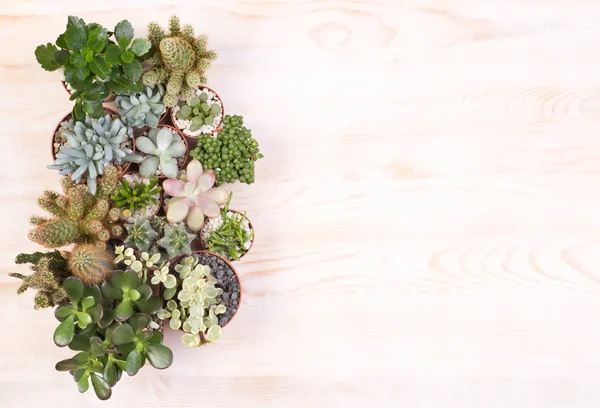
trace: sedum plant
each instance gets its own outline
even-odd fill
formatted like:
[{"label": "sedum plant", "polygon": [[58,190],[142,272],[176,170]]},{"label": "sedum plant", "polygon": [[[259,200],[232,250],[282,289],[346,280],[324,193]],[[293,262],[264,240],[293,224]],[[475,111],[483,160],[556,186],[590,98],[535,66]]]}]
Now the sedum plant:
[{"label": "sedum plant", "polygon": [[152,68],[143,74],[142,78],[144,85],[166,84],[166,93],[163,100],[165,105],[169,107],[174,107],[179,99],[188,99],[193,96],[195,88],[206,82],[205,71],[210,65],[211,61],[215,60],[217,56],[215,51],[206,49],[208,37],[204,36],[196,37],[192,26],[184,25],[182,29],[178,16],[171,16],[169,23],[169,33],[165,32],[157,23],[151,23],[148,28],[150,40],[154,54],[149,62],[153,64]]},{"label": "sedum plant", "polygon": [[164,236],[157,242],[159,246],[165,249],[170,259],[172,259],[183,254],[187,255],[191,255],[191,244],[196,237],[195,234],[188,233],[183,223],[172,225],[164,225]]},{"label": "sedum plant", "polygon": [[17,291],[18,295],[24,292],[29,288],[37,290],[34,300],[34,309],[52,307],[63,304],[68,302],[68,297],[66,292],[62,287],[63,282],[71,275],[68,268],[67,260],[63,254],[57,250],[50,252],[35,252],[31,254],[22,253],[18,255],[15,260],[15,264],[22,264],[29,263],[33,274],[26,276],[19,273],[9,273],[9,276],[17,278],[23,281]]},{"label": "sedum plant", "polygon": [[198,96],[194,96],[187,102],[179,102],[180,109],[176,112],[176,117],[181,120],[186,120],[190,121],[190,125],[189,130],[193,132],[199,130],[203,125],[211,126],[213,125],[217,116],[223,111],[219,104],[215,103],[211,105],[208,104],[208,94],[205,91]]},{"label": "sedum plant", "polygon": [[155,176],[151,176],[147,183],[143,181],[129,183],[126,178],[122,178],[119,186],[116,187],[111,198],[117,207],[120,208],[126,207],[131,211],[142,210],[148,207],[148,206],[158,204],[159,200],[155,196],[161,193],[161,189],[158,185],[158,178]]},{"label": "sedum plant", "polygon": [[110,208],[109,198],[117,182],[118,172],[114,166],[108,166],[98,182],[98,189],[94,197],[84,185],[76,185],[70,178],[63,178],[61,182],[64,192],[64,196],[52,191],[46,191],[43,196],[38,199],[38,205],[51,214],[52,218],[39,217],[35,216],[30,218],[30,223],[36,227],[29,232],[29,238],[33,241],[49,248],[56,248],[75,243],[90,243],[103,247],[112,236],[120,236],[124,230],[117,223],[120,211],[116,208]]},{"label": "sedum plant", "polygon": [[[199,264],[198,259],[192,255],[180,261],[174,268],[178,276],[178,291],[165,291],[163,297],[167,302],[166,308],[160,309],[157,315],[162,320],[170,319],[170,327],[174,329],[182,329],[185,333],[182,337],[182,342],[190,347],[198,347],[206,343],[217,341],[221,334],[221,328],[218,324],[217,315],[224,313],[226,310],[224,305],[218,304],[218,297],[223,293],[222,289],[216,287],[217,280],[211,274],[210,267]],[[176,300],[173,298],[176,292]]]},{"label": "sedum plant", "polygon": [[162,128],[150,129],[146,136],[138,137],[136,141],[136,148],[149,156],[143,160],[140,165],[139,171],[142,176],[147,177],[160,173],[167,177],[176,177],[178,172],[178,164],[176,158],[184,157],[187,151],[186,145],[180,136],[176,137],[174,131],[167,127],[160,127]]},{"label": "sedum plant", "polygon": [[204,171],[201,163],[196,160],[192,160],[187,167],[186,174],[178,179],[168,179],[163,184],[164,191],[172,197],[167,204],[167,219],[172,223],[178,223],[185,220],[190,230],[195,231],[199,231],[203,225],[205,215],[209,217],[217,217],[219,214],[219,206],[227,202],[229,195],[227,191],[219,187],[213,188],[215,180],[215,174],[211,171]]},{"label": "sedum plant", "polygon": [[152,227],[147,218],[141,217],[132,224],[124,224],[127,231],[127,237],[125,241],[125,246],[132,246],[141,251],[148,250],[158,236],[158,234]]},{"label": "sedum plant", "polygon": [[66,122],[62,122],[66,129],[62,135],[67,139],[67,144],[60,147],[60,151],[56,155],[55,163],[46,167],[60,171],[60,175],[71,175],[72,180],[79,183],[85,174],[89,189],[92,194],[96,193],[96,178],[104,173],[105,168],[113,163],[120,164],[124,162],[140,162],[143,158],[134,154],[132,149],[122,146],[128,139],[133,137],[133,131],[118,119],[112,120],[110,113],[96,120],[88,116],[84,121],[78,121],[73,124]]},{"label": "sedum plant", "polygon": [[128,126],[140,128],[146,126],[154,128],[158,125],[160,117],[167,110],[162,102],[164,91],[163,86],[159,84],[151,87],[147,85],[142,92],[125,95],[121,95],[117,96],[115,101],[119,112],[124,121]]},{"label": "sedum plant", "polygon": [[258,142],[253,138],[250,130],[243,126],[243,117],[225,115],[222,128],[215,137],[211,135],[198,135],[198,145],[190,152],[190,156],[202,162],[206,169],[213,169],[215,173],[217,184],[232,183],[238,180],[243,183],[252,184],[255,179],[255,162],[259,159],[265,157],[259,152]]},{"label": "sedum plant", "polygon": [[123,246],[119,246],[115,248],[115,255],[117,255],[113,262],[116,264],[123,262],[130,269],[137,273],[142,280],[143,284],[147,282],[148,271],[152,269],[156,269],[156,266],[161,259],[161,254],[159,253],[150,254],[146,252],[142,252],[139,259],[132,248],[126,248]]},{"label": "sedum plant", "polygon": [[134,31],[132,25],[126,20],[119,22],[112,32],[96,23],[86,23],[83,19],[69,15],[66,29],[57,39],[55,43],[42,44],[36,48],[35,55],[42,68],[48,71],[64,69],[64,79],[74,89],[70,99],[75,101],[73,113],[76,120],[83,120],[87,115],[98,119],[103,113],[102,101],[111,93],[123,93],[140,92],[144,89],[141,81],[142,69],[142,62],[152,47],[149,40],[141,38],[133,39]]}]

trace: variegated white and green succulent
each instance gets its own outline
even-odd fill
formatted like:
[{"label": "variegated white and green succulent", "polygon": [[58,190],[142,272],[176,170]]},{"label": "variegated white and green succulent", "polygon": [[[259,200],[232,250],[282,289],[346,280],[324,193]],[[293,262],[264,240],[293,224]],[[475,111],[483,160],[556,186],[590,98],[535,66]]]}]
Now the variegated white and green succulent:
[{"label": "variegated white and green succulent", "polygon": [[73,124],[67,121],[60,124],[65,128],[63,136],[67,141],[66,145],[61,146],[54,164],[46,167],[60,171],[61,175],[71,175],[72,180],[78,183],[85,174],[87,178],[87,184],[91,193],[95,195],[97,186],[96,178],[104,173],[104,168],[112,164],[120,164],[124,162],[133,162],[138,163],[142,161],[142,157],[133,153],[132,149],[123,146],[133,135],[132,129],[128,127],[119,119],[114,119],[108,114],[98,119],[94,119],[88,116],[84,122],[77,121]]},{"label": "variegated white and green succulent", "polygon": [[115,101],[118,107],[118,110],[122,117],[124,122],[130,126],[140,128],[146,126],[154,128],[158,125],[161,115],[165,112],[166,108],[162,101],[164,93],[164,89],[162,85],[146,86],[142,92],[129,95],[123,95],[117,96]]}]

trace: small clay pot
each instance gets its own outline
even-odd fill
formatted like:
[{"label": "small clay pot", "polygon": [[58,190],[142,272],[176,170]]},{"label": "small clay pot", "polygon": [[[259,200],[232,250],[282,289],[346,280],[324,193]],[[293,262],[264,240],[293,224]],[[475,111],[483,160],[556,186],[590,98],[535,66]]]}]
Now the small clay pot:
[{"label": "small clay pot", "polygon": [[[157,129],[163,127],[168,128],[177,133],[181,138],[185,144],[185,154],[184,158],[183,163],[179,169],[180,171],[184,169],[187,163],[189,150],[190,151],[187,139],[185,137],[178,129],[172,126],[160,124],[153,129]],[[151,129],[147,126],[140,129],[137,133],[136,137],[143,136]],[[140,152],[139,155],[145,158],[149,156],[145,153]],[[167,177],[163,174],[159,175],[161,176],[156,176],[160,179],[166,179]]]},{"label": "small clay pot", "polygon": [[[51,154],[53,162],[56,160],[54,149],[54,139],[55,135],[60,127],[61,123],[68,120],[72,115],[72,111],[63,117],[58,123],[51,135]],[[119,113],[112,108],[104,107],[104,112],[112,115],[116,115],[120,117]],[[124,162],[121,174],[121,176],[125,174],[128,170],[132,162]],[[135,154],[135,150],[136,152],[135,145],[135,136],[131,136],[132,144],[132,149]]]},{"label": "small clay pot", "polygon": [[[205,89],[209,91],[214,93],[219,100],[221,104],[222,111],[221,120],[214,130],[208,134],[213,135],[221,131],[222,127],[223,119],[225,115],[225,109],[223,101],[219,94],[211,88],[202,84],[198,89]],[[171,113],[170,115],[173,126],[174,126],[181,131],[184,136],[194,139],[198,139],[198,136],[194,136],[186,134],[183,129],[179,129],[176,124],[174,110],[175,109],[171,108]]]},{"label": "small clay pot", "polygon": [[[208,250],[208,248],[204,248],[204,244],[202,242],[202,232],[205,228],[206,224],[210,218],[206,218],[202,227],[197,233],[197,240],[200,244],[200,246],[206,250]],[[249,253],[253,246],[253,245],[255,238],[255,234],[253,234],[252,239],[250,243],[250,247],[240,256],[240,260],[247,254]],[[236,213],[243,217],[244,213],[237,210],[232,209],[228,209],[228,211]],[[247,216],[245,217],[248,221],[249,225],[251,231],[255,231],[251,222],[249,218]]]},{"label": "small clay pot", "polygon": [[[102,102],[107,103],[112,102],[116,99],[116,95],[112,94],[111,94]],[[67,88],[66,83],[64,80],[61,80],[61,83],[66,92],[70,95],[73,93]]]}]

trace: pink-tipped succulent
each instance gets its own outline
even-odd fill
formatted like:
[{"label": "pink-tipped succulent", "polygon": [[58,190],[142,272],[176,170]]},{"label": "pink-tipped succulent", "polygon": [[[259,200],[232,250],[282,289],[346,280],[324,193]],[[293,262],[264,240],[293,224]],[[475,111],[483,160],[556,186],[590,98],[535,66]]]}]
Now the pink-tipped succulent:
[{"label": "pink-tipped succulent", "polygon": [[186,174],[177,179],[167,179],[163,184],[163,188],[166,193],[172,197],[169,201],[167,207],[167,218],[170,223],[179,223],[185,219],[189,229],[193,231],[199,231],[202,227],[205,217],[216,217],[220,215],[220,206],[225,204],[229,197],[229,192],[220,187],[213,188],[215,180],[215,174],[211,171],[204,171],[201,163],[197,160],[193,160],[187,165]]}]

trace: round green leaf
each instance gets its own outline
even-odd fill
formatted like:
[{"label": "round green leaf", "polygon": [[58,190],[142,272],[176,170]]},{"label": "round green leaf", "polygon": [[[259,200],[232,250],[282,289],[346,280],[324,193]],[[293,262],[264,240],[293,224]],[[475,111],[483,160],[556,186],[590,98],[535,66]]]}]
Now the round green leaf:
[{"label": "round green leaf", "polygon": [[149,299],[152,294],[152,290],[149,285],[145,284],[139,284],[135,289],[139,292],[141,296],[140,298],[141,300],[145,300]]},{"label": "round green leaf", "polygon": [[114,315],[114,310],[112,309],[108,306],[106,306],[103,310],[102,316],[101,317],[98,321],[98,326],[103,329],[107,327],[112,323]]},{"label": "round green leaf", "polygon": [[85,328],[92,323],[92,319],[90,315],[84,312],[79,312],[77,313],[78,321],[78,326],[83,329]]},{"label": "round green leaf", "polygon": [[68,47],[72,50],[79,50],[83,49],[86,45],[87,37],[85,29],[74,26],[70,26],[65,32],[65,40]]},{"label": "round green leaf", "polygon": [[79,380],[77,383],[78,389],[80,393],[82,393],[86,392],[89,388],[89,382],[88,377],[89,379],[89,374],[85,373]]},{"label": "round green leaf", "polygon": [[100,400],[106,400],[110,398],[111,394],[111,388],[107,381],[106,381],[101,377],[97,374],[91,374],[91,378],[93,387],[96,394]]},{"label": "round green leaf", "polygon": [[164,283],[165,288],[170,289],[176,287],[177,283],[177,281],[174,275],[168,274]]},{"label": "round green leaf", "polygon": [[112,281],[115,286],[118,287],[124,291],[130,289],[135,288],[139,284],[140,280],[136,272],[131,271],[127,271],[122,273],[117,279],[116,281]]},{"label": "round green leaf", "polygon": [[126,370],[129,376],[134,376],[138,372],[142,365],[142,355],[139,351],[135,350],[128,354],[126,361]]},{"label": "round green leaf", "polygon": [[86,351],[90,349],[90,339],[89,337],[85,335],[78,334],[74,336],[72,340],[69,344],[69,348],[72,350],[79,351]]},{"label": "round green leaf", "polygon": [[151,321],[151,317],[147,314],[139,313],[135,313],[137,314],[134,314],[129,318],[127,322],[133,329],[136,332],[142,331],[144,329],[149,325]]},{"label": "round green leaf", "polygon": [[71,371],[76,369],[80,366],[79,365],[77,361],[73,359],[66,359],[56,363],[55,368],[58,371]]},{"label": "round green leaf", "polygon": [[213,342],[219,339],[221,335],[222,330],[220,326],[216,325],[209,328],[206,335],[206,340],[209,342]]},{"label": "round green leaf", "polygon": [[[84,288],[83,297],[89,297],[89,296],[93,297],[96,303],[101,303],[102,299],[102,293],[98,285],[86,285]],[[89,92],[99,93],[103,93],[106,89],[103,84],[95,84],[84,94],[89,95]],[[103,97],[104,99],[108,94],[107,92]]]},{"label": "round green leaf", "polygon": [[92,296],[88,296],[83,299],[81,303],[83,310],[86,310],[93,306],[95,304],[95,300]]},{"label": "round green leaf", "polygon": [[130,22],[126,20],[121,20],[115,27],[114,35],[118,42],[122,37],[125,37],[129,39],[129,40],[133,39],[134,31],[134,30],[131,23]]},{"label": "round green leaf", "polygon": [[94,323],[98,322],[102,316],[103,314],[103,310],[102,305],[98,303],[93,306],[86,311],[91,318]]},{"label": "round green leaf", "polygon": [[[140,77],[142,73],[142,65],[140,61],[136,60],[132,60],[131,62],[127,63],[123,63],[122,66],[123,70],[129,79],[133,81],[137,81]],[[123,55],[129,51],[127,51],[120,56],[123,58]]]},{"label": "round green leaf", "polygon": [[86,369],[82,368],[81,368],[74,370],[73,375],[74,380],[77,382],[86,374]]},{"label": "round green leaf", "polygon": [[150,41],[144,38],[138,38],[134,40],[133,41],[131,45],[130,51],[137,56],[141,56],[145,54],[150,50],[151,46],[151,45]]},{"label": "round green leaf", "polygon": [[106,61],[114,65],[122,63],[121,62],[120,56],[122,52],[120,48],[116,45],[114,44],[110,44],[107,48],[105,54]]},{"label": "round green leaf", "polygon": [[157,330],[151,332],[152,335],[148,342],[154,344],[161,344],[163,340],[164,336],[162,332]]},{"label": "round green leaf", "polygon": [[177,292],[177,287],[172,288],[166,289],[165,290],[163,294],[163,298],[166,300],[168,300],[172,299]]},{"label": "round green leaf", "polygon": [[163,345],[159,344],[148,344],[147,349],[147,354],[148,360],[152,366],[158,369],[163,369],[168,368],[172,364],[173,358],[173,354],[171,350],[167,347]]},{"label": "round green leaf", "polygon": [[74,322],[75,316],[71,314],[67,319],[62,322],[56,329],[54,333],[54,341],[57,346],[63,347],[69,344],[72,340],[74,336]]},{"label": "round green leaf", "polygon": [[128,51],[124,51],[121,55],[120,57],[122,61],[126,63],[130,63],[134,60],[135,56],[132,52]]},{"label": "round green leaf", "polygon": [[77,303],[81,298],[84,290],[84,286],[81,280],[75,277],[70,277],[65,279],[63,283],[63,287],[72,303]]},{"label": "round green leaf", "polygon": [[106,381],[111,387],[115,385],[116,384],[118,375],[117,374],[117,369],[112,361],[108,361],[104,369],[103,376]]},{"label": "round green leaf", "polygon": [[130,301],[126,300],[124,300],[116,307],[114,311],[115,319],[119,321],[123,321],[128,319],[133,313],[134,311]]},{"label": "round green leaf", "polygon": [[93,337],[91,338],[90,339],[90,348],[91,354],[93,357],[97,357],[103,354],[104,354],[104,350],[102,340],[98,337]]},{"label": "round green leaf", "polygon": [[141,297],[141,293],[134,289],[131,290],[129,290],[128,294],[130,299],[133,301],[136,301],[140,299]]},{"label": "round green leaf", "polygon": [[68,306],[64,305],[59,307],[55,310],[55,316],[57,320],[62,321],[72,314],[73,309]]},{"label": "round green leaf", "polygon": [[112,334],[112,339],[115,345],[121,345],[132,342],[135,337],[134,331],[129,324],[125,323],[115,329]]},{"label": "round green leaf", "polygon": [[[109,299],[113,300],[122,298],[123,294],[122,290],[113,284],[110,283],[112,282],[105,281],[102,285],[102,293]],[[119,273],[120,272],[116,272],[115,275]]]},{"label": "round green leaf", "polygon": [[54,58],[54,54],[57,50],[56,46],[50,42],[45,45],[41,45],[37,47],[35,51],[35,55],[37,60],[40,64],[42,68],[48,71],[53,71],[59,68],[61,65],[56,62]]},{"label": "round green leaf", "polygon": [[152,297],[145,301],[138,301],[136,304],[137,309],[142,313],[146,313],[152,315],[162,308],[163,304],[163,299],[156,297]]}]

